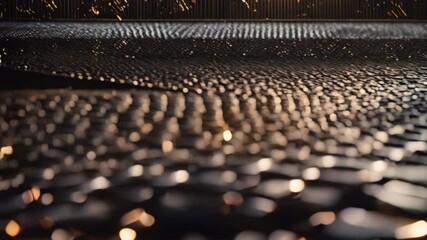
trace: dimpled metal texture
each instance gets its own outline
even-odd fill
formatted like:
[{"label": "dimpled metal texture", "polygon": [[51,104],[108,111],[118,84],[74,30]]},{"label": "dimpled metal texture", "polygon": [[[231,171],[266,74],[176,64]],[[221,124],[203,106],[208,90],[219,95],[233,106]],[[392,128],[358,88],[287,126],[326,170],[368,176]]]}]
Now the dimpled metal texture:
[{"label": "dimpled metal texture", "polygon": [[178,23],[67,23],[43,24],[23,23],[0,23],[1,87],[9,90],[0,92],[0,237],[26,239],[181,239],[185,240],[212,239],[260,240],[299,239],[421,239],[426,238],[427,190],[427,94],[426,25],[411,23],[208,23],[200,24]]}]

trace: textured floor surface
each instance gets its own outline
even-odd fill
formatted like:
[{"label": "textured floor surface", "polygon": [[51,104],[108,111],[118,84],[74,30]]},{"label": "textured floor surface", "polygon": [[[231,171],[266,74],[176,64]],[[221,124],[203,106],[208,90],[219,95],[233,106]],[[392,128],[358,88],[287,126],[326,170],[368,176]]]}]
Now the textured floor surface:
[{"label": "textured floor surface", "polygon": [[206,39],[229,39],[238,38],[277,39],[305,39],[310,38],[337,39],[399,39],[406,38],[410,39],[427,37],[427,23],[335,23],[331,22],[319,23],[297,23],[275,22],[256,23],[245,22],[241,23],[237,22],[222,23],[172,22],[148,23],[141,22],[137,23],[128,22],[126,23],[112,23],[94,22],[84,23],[62,22],[48,23],[26,22],[2,22],[0,25],[0,30],[3,34],[2,38],[80,38],[84,39],[105,38],[145,38],[168,39],[195,39],[199,38]]},{"label": "textured floor surface", "polygon": [[[393,25],[353,25],[346,36],[360,36],[351,32],[359,29],[373,38],[350,39],[339,33],[307,34],[317,39],[262,38],[265,26],[251,27],[261,34],[246,33],[242,24],[212,24],[221,28],[238,28],[243,33],[234,39],[220,30],[218,36],[199,39],[188,32],[189,39],[168,39],[169,33],[148,37],[126,35],[139,25],[90,24],[95,29],[74,27],[82,33],[71,34],[71,23],[66,23],[63,31],[54,24],[39,25],[29,32],[31,24],[24,23],[14,26],[2,22],[0,26],[7,33],[0,38],[2,46],[1,86],[13,90],[0,93],[0,229],[5,229],[0,238],[16,235],[31,239],[132,239],[135,233],[138,239],[269,239],[422,239],[426,236],[427,192],[427,71],[424,25],[408,25],[408,34]],[[73,86],[77,82],[95,89],[15,90],[28,87],[55,88],[59,81],[63,87]],[[292,28],[310,32],[305,25],[271,24],[284,32]],[[63,33],[51,38],[37,28],[52,29]],[[329,24],[322,30],[321,25],[310,24],[321,33],[341,25]],[[102,37],[105,29],[113,29],[117,37]],[[104,89],[108,86],[133,88],[124,90]],[[161,31],[163,25],[145,24]]]}]

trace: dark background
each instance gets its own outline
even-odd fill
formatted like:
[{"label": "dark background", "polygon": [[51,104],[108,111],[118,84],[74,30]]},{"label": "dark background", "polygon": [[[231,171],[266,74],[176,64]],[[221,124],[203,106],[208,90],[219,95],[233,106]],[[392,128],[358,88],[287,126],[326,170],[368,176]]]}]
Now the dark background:
[{"label": "dark background", "polygon": [[93,20],[97,19],[118,20],[157,20],[161,19],[192,20],[219,20],[223,19],[238,20],[308,20],[312,19],[323,20],[427,20],[427,1],[423,0],[257,0],[146,0],[13,0],[1,0],[0,5],[0,19],[5,20]]}]

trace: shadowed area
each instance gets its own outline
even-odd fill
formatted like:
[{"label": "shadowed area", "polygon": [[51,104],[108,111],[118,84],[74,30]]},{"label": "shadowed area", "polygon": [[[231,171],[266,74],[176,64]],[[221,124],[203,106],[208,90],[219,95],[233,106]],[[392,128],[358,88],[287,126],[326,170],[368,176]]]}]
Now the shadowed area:
[{"label": "shadowed area", "polygon": [[64,0],[45,0],[41,1],[27,0],[3,0],[0,4],[0,19],[17,20],[72,20],[76,21],[87,20],[154,20],[199,20],[208,21],[225,19],[230,20],[297,20],[337,20],[360,19],[364,20],[373,19],[378,20],[383,19],[404,20],[427,20],[426,10],[427,2],[419,0],[395,0],[391,1],[377,0],[249,0],[127,0],[78,0],[74,1]]}]

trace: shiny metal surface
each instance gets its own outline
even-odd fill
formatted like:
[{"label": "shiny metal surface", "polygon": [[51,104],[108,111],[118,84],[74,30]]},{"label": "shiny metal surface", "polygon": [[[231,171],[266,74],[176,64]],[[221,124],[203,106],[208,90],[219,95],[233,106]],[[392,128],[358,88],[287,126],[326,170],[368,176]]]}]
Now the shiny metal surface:
[{"label": "shiny metal surface", "polygon": [[[315,39],[298,41],[264,39],[259,41],[238,41],[227,49],[228,38],[193,42],[191,38],[175,45],[179,40],[149,39],[143,42],[140,38],[71,38],[68,34],[58,38],[41,37],[44,33],[16,29],[0,40],[2,47],[2,70],[7,71],[0,79],[4,88],[10,79],[26,83],[45,77],[43,90],[19,90],[1,91],[0,98],[0,221],[1,236],[34,239],[272,239],[422,239],[426,237],[427,190],[427,66],[424,49],[425,37],[402,39],[360,39],[351,42],[337,37],[319,42]],[[72,82],[101,84],[108,83],[133,89],[50,89],[63,77]],[[269,55],[278,49],[292,49],[288,55]],[[340,55],[334,55],[342,44],[348,49]],[[367,46],[383,46],[382,51]],[[306,49],[310,45],[318,48]]]}]

